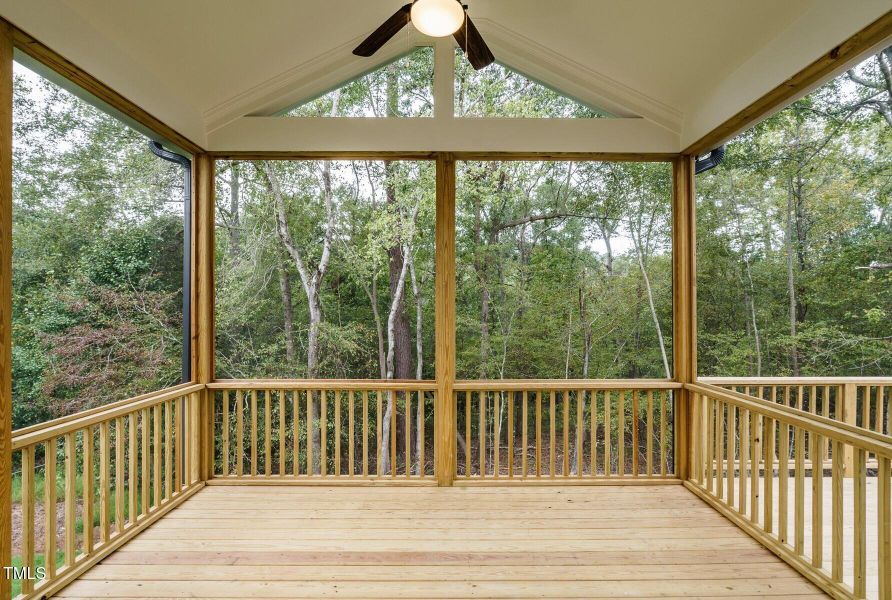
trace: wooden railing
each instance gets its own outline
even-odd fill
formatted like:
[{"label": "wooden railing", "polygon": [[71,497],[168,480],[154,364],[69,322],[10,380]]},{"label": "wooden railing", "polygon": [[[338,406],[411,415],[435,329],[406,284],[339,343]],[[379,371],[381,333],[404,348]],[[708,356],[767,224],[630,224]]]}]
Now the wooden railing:
[{"label": "wooden railing", "polygon": [[870,377],[705,377],[698,381],[753,396],[868,429],[879,433],[892,434],[892,414],[889,409],[892,402],[892,378]]},{"label": "wooden railing", "polygon": [[[802,409],[705,384],[692,384],[684,386],[693,394],[692,477],[685,485],[836,598],[890,597],[892,593],[892,514],[892,471],[892,440],[887,436]],[[845,455],[852,455],[852,477],[844,476]],[[830,472],[816,459],[825,452],[829,452]],[[876,457],[876,469],[867,470],[868,456]]]},{"label": "wooden railing", "polygon": [[207,385],[213,395],[214,437],[214,483],[263,483],[296,481],[349,482],[406,482],[434,483],[433,426],[436,384],[428,381],[322,380],[306,381],[288,380],[244,381],[226,380]]},{"label": "wooden railing", "polygon": [[644,480],[665,479],[674,473],[674,390],[681,385],[667,381],[503,380],[490,382],[462,381],[455,383],[457,458],[456,483],[506,481],[549,481]]},{"label": "wooden railing", "polygon": [[52,594],[188,496],[199,486],[197,431],[201,385],[183,385],[13,432],[13,463],[21,468],[14,478],[14,488],[20,490],[20,501],[13,504],[14,522],[21,522],[14,549],[14,556],[32,577],[40,566],[46,571],[44,579],[21,578],[21,598],[37,598]]}]

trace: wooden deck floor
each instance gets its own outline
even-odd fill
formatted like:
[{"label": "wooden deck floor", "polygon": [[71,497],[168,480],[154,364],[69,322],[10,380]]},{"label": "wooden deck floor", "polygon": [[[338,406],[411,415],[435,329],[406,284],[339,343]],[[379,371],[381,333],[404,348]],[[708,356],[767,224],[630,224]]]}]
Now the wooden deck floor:
[{"label": "wooden deck floor", "polygon": [[59,593],[68,598],[557,598],[663,597],[692,598],[775,596],[800,599],[824,597],[820,591],[681,486],[473,488],[387,488],[233,487],[213,486],[204,489]]}]

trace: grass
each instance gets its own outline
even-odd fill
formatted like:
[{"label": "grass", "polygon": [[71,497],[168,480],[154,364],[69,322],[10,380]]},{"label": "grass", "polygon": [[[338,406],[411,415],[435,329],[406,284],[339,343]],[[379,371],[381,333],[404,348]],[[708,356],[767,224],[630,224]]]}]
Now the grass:
[{"label": "grass", "polygon": [[[18,579],[12,579],[11,584],[12,591],[11,596],[14,598],[20,594],[22,590],[22,581]],[[35,554],[35,568],[45,566],[45,558],[43,553]],[[12,562],[12,566],[16,568],[23,568],[23,559],[19,556],[14,556]],[[64,563],[64,552],[59,550],[56,554],[56,566],[60,565]]]}]

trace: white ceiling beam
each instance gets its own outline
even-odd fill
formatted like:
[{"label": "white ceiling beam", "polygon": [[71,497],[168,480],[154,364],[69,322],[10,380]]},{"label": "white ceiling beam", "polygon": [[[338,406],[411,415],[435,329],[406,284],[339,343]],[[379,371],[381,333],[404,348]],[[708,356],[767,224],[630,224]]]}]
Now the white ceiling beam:
[{"label": "white ceiling beam", "polygon": [[208,150],[221,152],[244,151],[374,151],[397,152],[453,151],[484,152],[597,152],[620,153],[676,153],[679,149],[679,136],[645,119],[532,119],[466,118],[441,119],[433,118],[311,118],[286,117],[242,117],[208,135]]}]

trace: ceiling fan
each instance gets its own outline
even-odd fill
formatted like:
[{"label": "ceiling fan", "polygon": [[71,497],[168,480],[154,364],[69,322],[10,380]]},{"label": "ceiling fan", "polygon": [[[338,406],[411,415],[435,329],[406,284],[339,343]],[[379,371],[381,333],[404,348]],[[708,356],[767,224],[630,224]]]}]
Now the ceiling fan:
[{"label": "ceiling fan", "polygon": [[467,7],[458,0],[414,0],[399,9],[357,47],[353,50],[353,54],[365,57],[371,56],[404,27],[411,22],[421,33],[434,37],[453,36],[475,70],[483,69],[496,60],[467,14]]}]

